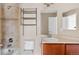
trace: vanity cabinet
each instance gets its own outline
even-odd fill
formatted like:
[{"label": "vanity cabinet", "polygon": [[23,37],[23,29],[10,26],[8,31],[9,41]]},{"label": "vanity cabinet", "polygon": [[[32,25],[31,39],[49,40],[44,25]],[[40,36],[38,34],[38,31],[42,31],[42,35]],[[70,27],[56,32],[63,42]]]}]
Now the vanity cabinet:
[{"label": "vanity cabinet", "polygon": [[79,44],[66,44],[66,54],[69,55],[79,55]]},{"label": "vanity cabinet", "polygon": [[43,55],[79,55],[79,44],[69,43],[71,44],[65,43],[61,43],[63,44],[59,43],[43,43]]},{"label": "vanity cabinet", "polygon": [[54,44],[50,43],[46,43],[44,44],[43,45],[43,54],[46,55],[63,55],[64,53],[65,47],[64,49],[64,44]]}]

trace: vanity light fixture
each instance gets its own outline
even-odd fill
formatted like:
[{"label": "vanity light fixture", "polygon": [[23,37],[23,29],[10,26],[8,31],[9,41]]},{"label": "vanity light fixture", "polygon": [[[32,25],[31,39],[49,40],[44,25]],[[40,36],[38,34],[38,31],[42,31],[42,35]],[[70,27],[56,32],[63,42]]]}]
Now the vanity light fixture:
[{"label": "vanity light fixture", "polygon": [[45,7],[51,7],[49,6],[55,3],[45,3],[43,4],[47,6]]}]

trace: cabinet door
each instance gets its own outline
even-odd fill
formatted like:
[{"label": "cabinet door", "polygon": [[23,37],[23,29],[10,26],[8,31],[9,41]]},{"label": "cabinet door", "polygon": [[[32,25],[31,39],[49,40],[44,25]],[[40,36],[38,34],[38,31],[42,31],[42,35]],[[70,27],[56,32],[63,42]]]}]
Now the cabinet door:
[{"label": "cabinet door", "polygon": [[69,55],[79,55],[79,44],[67,44],[66,47],[66,54]]},{"label": "cabinet door", "polygon": [[52,44],[48,43],[50,44],[43,44],[43,54],[46,55],[62,55],[66,52],[63,51],[65,51],[64,44]]}]

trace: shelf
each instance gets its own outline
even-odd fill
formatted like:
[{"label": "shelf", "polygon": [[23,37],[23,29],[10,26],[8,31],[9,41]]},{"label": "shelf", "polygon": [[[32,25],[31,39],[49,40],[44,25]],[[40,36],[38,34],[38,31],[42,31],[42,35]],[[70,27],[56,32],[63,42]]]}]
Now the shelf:
[{"label": "shelf", "polygon": [[[36,35],[37,33],[37,9],[35,8],[23,8],[23,15],[22,13],[23,17],[22,15],[23,23],[22,22],[23,27],[23,36],[24,34],[24,26],[36,26]],[[30,20],[30,21],[29,22],[29,20]],[[25,21],[26,21],[26,22],[25,23]],[[32,22],[33,21],[35,22]],[[27,22],[28,22],[28,23],[27,24]]]},{"label": "shelf", "polygon": [[36,8],[24,8],[23,11],[36,11]]},{"label": "shelf", "polygon": [[23,24],[21,25],[28,26],[36,26],[36,24]]},{"label": "shelf", "polygon": [[25,15],[26,14],[36,14],[36,11],[23,11]]},{"label": "shelf", "polygon": [[24,21],[26,19],[26,20],[28,19],[31,20],[29,19],[33,20],[37,18],[26,18],[23,17]]}]

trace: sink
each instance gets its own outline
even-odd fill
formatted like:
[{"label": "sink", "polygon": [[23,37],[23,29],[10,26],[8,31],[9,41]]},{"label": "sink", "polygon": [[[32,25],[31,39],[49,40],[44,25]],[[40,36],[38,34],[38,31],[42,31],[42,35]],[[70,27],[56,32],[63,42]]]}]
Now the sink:
[{"label": "sink", "polygon": [[59,40],[56,38],[51,38],[47,37],[49,38],[44,38],[42,39],[42,43],[50,43],[57,42]]}]

